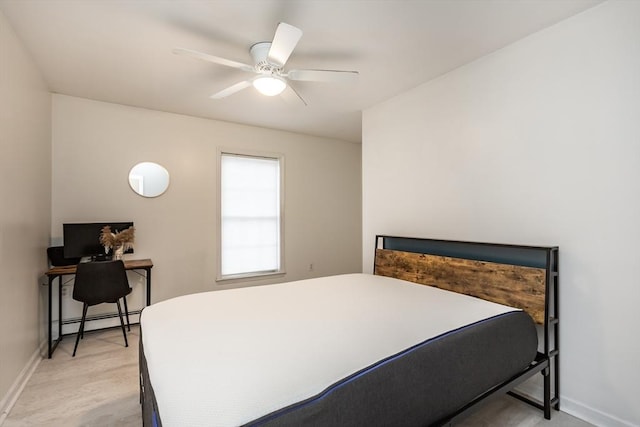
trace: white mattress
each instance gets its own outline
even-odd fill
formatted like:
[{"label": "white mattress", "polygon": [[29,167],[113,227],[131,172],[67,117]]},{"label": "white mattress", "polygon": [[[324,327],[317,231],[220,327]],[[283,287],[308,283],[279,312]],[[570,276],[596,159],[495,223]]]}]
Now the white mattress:
[{"label": "white mattress", "polygon": [[249,422],[273,411],[316,395],[339,380],[396,353],[451,330],[516,309],[467,296],[385,277],[362,274],[351,274],[264,286],[187,295],[152,305],[143,311],[141,319],[143,344],[149,372],[163,426],[234,426]]}]

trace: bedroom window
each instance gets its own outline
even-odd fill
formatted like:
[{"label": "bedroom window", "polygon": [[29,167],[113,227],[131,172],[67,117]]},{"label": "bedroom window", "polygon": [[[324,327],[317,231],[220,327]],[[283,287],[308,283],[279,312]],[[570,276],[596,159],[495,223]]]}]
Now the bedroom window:
[{"label": "bedroom window", "polygon": [[219,252],[220,256],[218,280],[283,273],[282,252],[282,214],[283,199],[282,195],[283,157],[279,155],[275,156],[225,152],[221,151],[219,157],[220,185],[220,207]]}]

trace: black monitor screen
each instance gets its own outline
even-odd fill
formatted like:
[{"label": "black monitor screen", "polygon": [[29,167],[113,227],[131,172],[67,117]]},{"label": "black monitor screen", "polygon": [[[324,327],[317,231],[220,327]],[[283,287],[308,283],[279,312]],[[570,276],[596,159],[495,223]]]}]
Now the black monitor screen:
[{"label": "black monitor screen", "polygon": [[[105,249],[100,243],[99,238],[103,227],[109,225],[114,233],[122,231],[134,225],[133,222],[102,222],[98,223],[69,223],[63,224],[64,258],[78,258],[88,256],[97,256],[105,253]],[[129,249],[125,253],[133,253],[133,249]]]}]

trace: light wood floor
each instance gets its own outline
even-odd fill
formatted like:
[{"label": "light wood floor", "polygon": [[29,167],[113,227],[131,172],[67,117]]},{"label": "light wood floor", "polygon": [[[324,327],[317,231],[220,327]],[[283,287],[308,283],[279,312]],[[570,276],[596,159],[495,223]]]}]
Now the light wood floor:
[{"label": "light wood floor", "polygon": [[[75,358],[71,357],[76,336],[66,336],[55,352],[52,359],[45,359],[41,362],[5,421],[1,427],[22,427],[27,426],[50,427],[118,427],[141,426],[141,410],[139,404],[138,375],[138,350],[139,328],[135,326],[128,335],[129,347],[125,348],[121,331],[117,329],[86,333],[80,344]],[[513,398],[505,396],[490,403],[459,425],[464,427],[495,426],[548,427],[586,427],[591,425],[562,412],[552,411],[552,421],[544,420],[541,412]]]},{"label": "light wood floor", "polygon": [[51,358],[42,360],[9,414],[2,427],[44,426],[51,427],[101,426],[125,427],[142,425],[139,401],[138,362],[138,347],[139,331],[138,326],[133,326],[128,334],[129,347],[125,348],[121,329],[111,329],[98,332],[88,332],[80,342],[75,358],[71,357],[76,336],[65,336]]}]

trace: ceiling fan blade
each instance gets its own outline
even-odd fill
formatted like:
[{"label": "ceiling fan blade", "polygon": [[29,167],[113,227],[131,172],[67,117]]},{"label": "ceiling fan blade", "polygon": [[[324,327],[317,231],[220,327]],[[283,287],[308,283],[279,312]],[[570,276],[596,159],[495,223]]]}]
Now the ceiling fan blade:
[{"label": "ceiling fan blade", "polygon": [[279,67],[284,66],[304,32],[301,30],[289,24],[284,23],[280,23],[277,28],[268,55],[269,62]]},{"label": "ceiling fan blade", "polygon": [[250,65],[219,57],[188,49],[180,48],[176,48],[172,50],[174,54],[183,55],[192,57],[206,61],[230,67],[252,72],[254,71],[254,67]]},{"label": "ceiling fan blade", "polygon": [[221,99],[231,95],[244,89],[252,85],[251,81],[241,81],[225,89],[210,96],[210,98],[215,99]]},{"label": "ceiling fan blade", "polygon": [[301,104],[307,107],[307,103],[291,84],[288,84],[284,91],[281,94],[281,96],[287,104],[298,106]]},{"label": "ceiling fan blade", "polygon": [[360,74],[356,71],[325,70],[308,70],[290,70],[287,74],[287,78],[297,81],[309,81],[332,82],[348,82],[355,81]]}]

